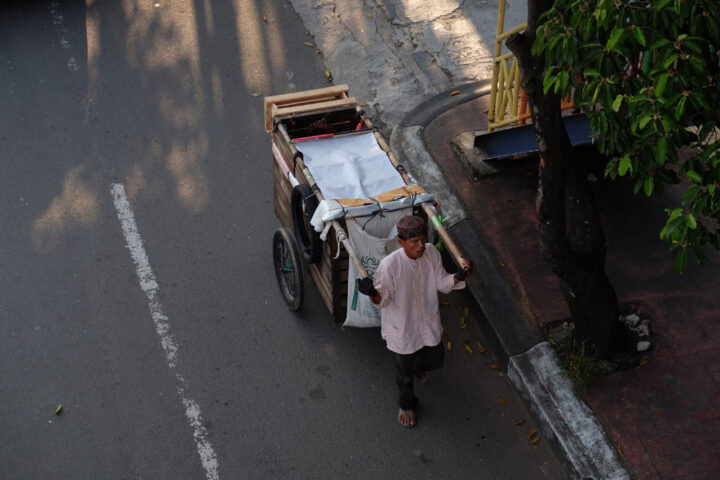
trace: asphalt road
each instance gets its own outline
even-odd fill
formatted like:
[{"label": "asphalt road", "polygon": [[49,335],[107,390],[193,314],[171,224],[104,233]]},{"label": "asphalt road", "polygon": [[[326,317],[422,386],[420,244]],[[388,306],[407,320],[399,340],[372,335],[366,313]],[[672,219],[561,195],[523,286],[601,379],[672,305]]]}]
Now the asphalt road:
[{"label": "asphalt road", "polygon": [[[271,237],[279,224],[273,213],[270,142],[263,128],[262,95],[326,86],[322,56],[303,42],[313,42],[287,2],[116,1],[62,1],[3,2],[0,6],[0,425],[0,478],[9,479],[474,478],[499,479],[564,478],[545,441],[530,445],[527,436],[534,424],[509,383],[493,366],[492,357],[477,352],[480,335],[459,294],[444,298],[448,338],[456,346],[447,356],[445,370],[418,388],[422,408],[419,426],[409,431],[397,425],[392,362],[376,330],[343,330],[335,325],[313,286],[302,311],[293,315],[283,304],[272,272]],[[468,339],[473,355],[462,347]]]}]

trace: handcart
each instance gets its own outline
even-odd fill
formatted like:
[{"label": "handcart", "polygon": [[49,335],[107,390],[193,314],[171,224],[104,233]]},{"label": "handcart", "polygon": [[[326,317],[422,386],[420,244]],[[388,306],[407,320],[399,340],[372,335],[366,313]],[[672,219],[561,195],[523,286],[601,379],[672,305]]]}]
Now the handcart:
[{"label": "handcart", "polygon": [[417,185],[391,152],[386,142],[354,98],[349,97],[347,84],[325,88],[267,97],[264,102],[266,131],[272,135],[274,191],[274,211],[283,226],[275,231],[273,239],[274,268],[281,292],[290,309],[297,310],[303,305],[305,286],[305,272],[309,271],[324,301],[336,322],[343,322],[349,310],[357,301],[356,281],[367,276],[372,267],[358,255],[348,234],[348,222],[361,220],[363,226],[372,219],[395,213],[418,215],[426,219],[425,225],[432,225],[459,266],[465,259],[443,226],[437,204],[432,195]]}]

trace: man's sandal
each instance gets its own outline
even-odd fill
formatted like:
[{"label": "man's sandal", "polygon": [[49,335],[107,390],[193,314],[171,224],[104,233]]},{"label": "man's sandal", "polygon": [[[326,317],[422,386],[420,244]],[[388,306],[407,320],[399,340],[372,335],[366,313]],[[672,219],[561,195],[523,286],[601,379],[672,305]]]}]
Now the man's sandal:
[{"label": "man's sandal", "polygon": [[414,376],[415,380],[420,383],[423,384],[427,381],[428,377],[428,373],[426,372],[422,372],[420,373],[416,373]]},{"label": "man's sandal", "polygon": [[401,419],[401,416],[405,416],[410,422],[416,421],[416,415],[415,411],[407,410],[400,408],[398,414],[398,421],[402,426],[406,428],[410,428],[414,427],[417,423],[412,423],[404,424]]}]

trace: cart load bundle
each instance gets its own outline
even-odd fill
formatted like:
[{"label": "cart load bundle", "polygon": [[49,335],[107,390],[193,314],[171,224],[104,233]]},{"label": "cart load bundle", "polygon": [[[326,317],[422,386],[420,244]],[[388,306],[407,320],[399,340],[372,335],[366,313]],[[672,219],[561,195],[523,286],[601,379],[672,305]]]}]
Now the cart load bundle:
[{"label": "cart load bundle", "polygon": [[357,282],[370,274],[372,278],[380,260],[397,246],[395,224],[402,215],[418,215],[428,219],[441,235],[460,265],[463,258],[441,224],[433,196],[416,184],[395,158],[382,137],[348,93],[345,85],[265,98],[265,125],[273,140],[275,211],[284,227],[275,232],[273,253],[276,273],[283,296],[292,309],[301,307],[304,290],[303,260],[307,266],[325,302],[337,322],[345,321],[352,326],[379,326],[379,316],[366,297],[358,295]]}]

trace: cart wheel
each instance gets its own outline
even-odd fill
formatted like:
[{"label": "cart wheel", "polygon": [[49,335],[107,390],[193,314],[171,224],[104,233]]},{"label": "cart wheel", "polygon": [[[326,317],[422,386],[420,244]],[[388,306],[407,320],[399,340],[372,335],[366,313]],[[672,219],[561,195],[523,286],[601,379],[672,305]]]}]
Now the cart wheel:
[{"label": "cart wheel", "polygon": [[302,263],[302,259],[298,251],[297,244],[291,233],[288,229],[281,227],[276,230],[273,237],[273,256],[275,272],[279,287],[285,301],[291,310],[297,310],[302,306],[304,299],[304,276]]},{"label": "cart wheel", "polygon": [[322,255],[323,247],[323,243],[318,232],[316,232],[309,222],[318,205],[318,201],[311,188],[305,184],[299,184],[293,188],[291,199],[291,209],[293,220],[293,227],[298,244],[306,261],[311,264],[318,263]]}]

